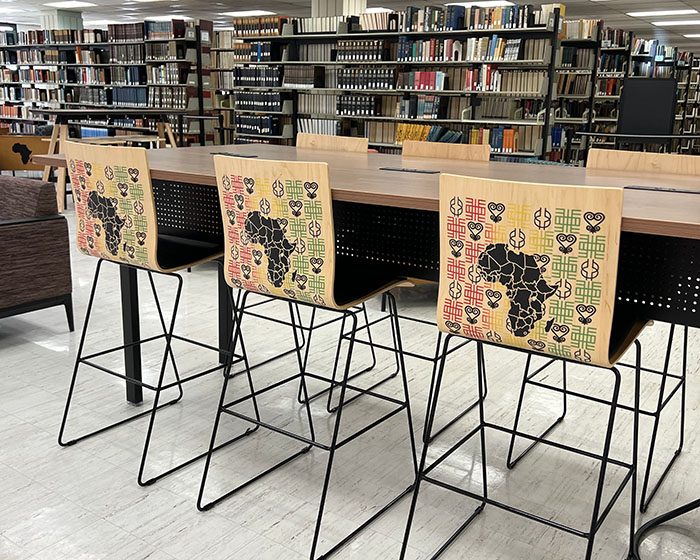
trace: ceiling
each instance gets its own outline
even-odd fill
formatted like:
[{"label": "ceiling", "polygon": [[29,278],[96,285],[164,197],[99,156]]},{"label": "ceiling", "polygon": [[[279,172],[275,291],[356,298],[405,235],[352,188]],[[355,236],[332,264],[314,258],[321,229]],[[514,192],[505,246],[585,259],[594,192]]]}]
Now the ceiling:
[{"label": "ceiling", "polygon": [[[169,15],[213,20],[218,28],[230,25],[231,18],[221,13],[238,10],[263,9],[290,16],[310,16],[311,0],[226,0],[214,2],[207,0],[158,0],[145,2],[133,0],[89,0],[99,6],[82,9],[86,27],[106,26],[107,22],[118,22],[141,21],[150,17]],[[627,16],[625,12],[638,11],[685,9],[695,9],[700,12],[700,0],[569,0],[565,2],[567,19],[580,18],[602,18],[607,26],[633,31],[637,37],[658,38],[669,44],[700,53],[700,38],[685,38],[683,34],[700,33],[700,25],[663,28],[651,25],[651,21],[666,20],[700,19],[700,14],[695,15],[637,18]],[[42,5],[48,0],[0,0],[0,17],[9,22],[39,27],[40,10],[52,10]],[[427,2],[392,0],[368,0],[368,6],[381,7],[402,11],[407,5],[422,6],[426,4],[435,6],[437,2]]]}]

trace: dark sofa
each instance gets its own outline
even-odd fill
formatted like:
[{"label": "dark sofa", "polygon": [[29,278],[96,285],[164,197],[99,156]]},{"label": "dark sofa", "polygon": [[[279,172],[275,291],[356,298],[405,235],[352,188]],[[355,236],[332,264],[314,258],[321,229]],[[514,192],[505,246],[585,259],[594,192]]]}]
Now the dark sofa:
[{"label": "dark sofa", "polygon": [[55,188],[53,184],[37,180],[0,175],[0,318],[59,305],[64,305],[70,331],[74,329],[72,301],[72,289],[68,225],[65,217],[58,214]]}]

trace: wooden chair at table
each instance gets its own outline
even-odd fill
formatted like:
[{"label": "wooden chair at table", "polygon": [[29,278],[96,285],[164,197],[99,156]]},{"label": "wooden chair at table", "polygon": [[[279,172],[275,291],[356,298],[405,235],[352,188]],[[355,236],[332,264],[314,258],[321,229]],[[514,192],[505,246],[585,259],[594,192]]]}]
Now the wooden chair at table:
[{"label": "wooden chair at table", "polygon": [[[671,325],[667,342],[664,365],[662,370],[644,368],[645,372],[662,376],[655,407],[651,410],[641,409],[641,414],[653,417],[654,421],[640,499],[640,512],[646,512],[651,502],[682,451],[684,444],[686,405],[687,353],[688,327],[683,326],[683,357],[680,375],[669,373],[669,366],[673,345],[676,325]],[[629,172],[659,174],[660,185],[665,174],[675,174],[700,176],[700,158],[692,155],[644,152],[621,150],[591,148],[588,155],[587,168],[598,171],[625,171]],[[671,458],[649,492],[649,488],[658,432],[663,411],[673,400],[675,394],[680,394],[680,414],[678,419],[679,443]],[[669,384],[673,384],[668,396],[666,389]]]},{"label": "wooden chair at table", "polygon": [[404,140],[402,144],[402,157],[414,157],[433,158],[454,160],[475,161],[488,162],[490,158],[490,146],[487,144],[460,144],[433,142],[410,140]]},{"label": "wooden chair at table", "polygon": [[[596,533],[626,484],[631,481],[630,544],[635,528],[636,472],[641,345],[636,338],[644,325],[616,309],[616,284],[623,201],[623,189],[533,184],[449,175],[440,176],[440,283],[437,314],[439,329],[447,335],[442,352],[443,358],[432,382],[433,388],[424,430],[429,438],[436,417],[449,343],[456,337],[477,341],[477,378],[479,390],[479,425],[433,465],[426,465],[429,445],[424,446],[403,544],[402,559],[408,543],[420,485],[423,480],[455,491],[481,502],[477,509],[439,550],[440,554],[488,503],[587,539],[586,559],[591,557]],[[609,405],[603,451],[600,455],[544,439],[556,422],[541,435],[533,436],[519,430],[525,381],[522,386],[513,429],[486,422],[484,415],[484,383],[486,376],[484,349],[485,344],[516,349],[527,354],[524,379],[532,375],[531,361],[538,354],[548,359],[539,370],[561,361],[565,373],[567,364],[576,363],[605,369],[613,373],[614,385],[611,401],[599,400],[597,405]],[[496,501],[488,496],[485,428],[511,434],[509,456],[517,438],[532,442],[528,450],[539,443],[601,461],[590,526],[582,531]],[[636,349],[635,372],[634,437],[631,463],[609,458],[621,380],[617,359],[634,343]],[[434,478],[430,471],[478,433],[480,437],[483,493],[479,494]],[[603,510],[602,501],[607,469],[610,462],[628,471],[608,505]]]},{"label": "wooden chair at table", "polygon": [[[308,372],[309,344],[304,351],[297,345],[299,372],[264,388],[255,388],[249,374],[250,394],[227,402],[229,375],[225,375],[198,499],[198,509],[207,510],[260,478],[300,456],[315,447],[329,452],[326,471],[310,555],[315,560],[335,451],[401,411],[406,410],[412,467],[416,467],[415,450],[406,373],[394,298],[389,294],[390,313],[377,321],[390,320],[392,345],[390,352],[399,358],[402,398],[392,398],[349,383],[354,346],[358,343],[358,316],[363,313],[357,305],[389,289],[401,280],[395,276],[391,266],[346,256],[336,252],[334,221],[328,166],[325,162],[297,162],[257,160],[218,155],[214,157],[226,243],[224,255],[225,278],[232,288],[244,290],[243,308],[249,294],[263,294],[288,303],[291,324],[297,323],[292,303],[310,308],[311,318],[308,326],[295,325],[295,340],[300,329],[306,330],[310,340],[318,312],[323,310],[335,313],[342,319],[343,341],[347,341],[347,353],[339,382]],[[304,443],[304,448],[215,499],[205,503],[204,494],[220,421],[224,413],[254,424],[244,433],[251,433],[260,426]],[[309,431],[308,437],[263,421],[256,396],[290,383],[300,383]],[[340,393],[330,444],[322,443],[316,437],[307,380],[338,385]],[[342,413],[353,398],[347,398],[347,391],[353,391],[367,399],[375,398],[392,405],[392,411],[341,440],[339,434]],[[394,504],[396,498],[375,513],[349,536],[322,556],[326,557]],[[241,333],[240,308],[234,306],[235,330],[231,346],[236,349]],[[248,399],[252,401],[254,415],[240,413],[233,408]],[[341,351],[339,347],[335,359],[334,370],[338,365]]]},{"label": "wooden chair at table", "polygon": [[[150,478],[143,476],[157,411],[180,400],[183,396],[182,385],[188,381],[224,368],[218,362],[220,349],[179,336],[173,332],[184,281],[178,272],[198,264],[216,261],[221,267],[222,241],[217,237],[210,240],[180,237],[160,231],[156,216],[156,209],[146,150],[142,148],[96,146],[68,141],[64,146],[73,189],[73,195],[76,208],[76,226],[77,244],[81,253],[98,259],[58,439],[60,446],[68,446],[146,415],[150,415],[138,476],[139,485],[148,485],[204,456],[199,455]],[[162,334],[84,356],[84,344],[104,261],[146,272],[155,302]],[[66,438],[64,434],[80,365],[90,366],[127,381],[127,386],[138,386],[155,392],[152,408],[148,410],[77,437]],[[95,363],[93,358],[159,339],[165,339],[165,349],[159,368],[157,382],[153,384],[134,379]],[[183,341],[214,351],[216,367],[180,378],[172,347],[173,340]],[[154,273],[173,278],[177,281],[172,317],[165,319],[153,277]],[[178,396],[165,404],[159,404],[162,392],[177,387]],[[175,380],[166,384],[165,377],[168,361],[172,364]]]},{"label": "wooden chair at table", "polygon": [[330,135],[303,133],[297,133],[296,147],[303,149],[311,149],[335,151],[355,152],[360,153],[368,151],[368,139],[360,137],[336,136]]}]

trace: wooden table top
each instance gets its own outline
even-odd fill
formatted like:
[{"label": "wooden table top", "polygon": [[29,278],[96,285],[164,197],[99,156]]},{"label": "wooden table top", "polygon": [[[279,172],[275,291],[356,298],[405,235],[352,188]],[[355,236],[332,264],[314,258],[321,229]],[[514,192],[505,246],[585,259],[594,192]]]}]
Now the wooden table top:
[{"label": "wooden table top", "polygon": [[[430,170],[478,177],[552,184],[626,187],[630,185],[682,189],[692,193],[625,189],[622,230],[626,231],[695,239],[700,239],[700,182],[696,176],[645,173],[639,174],[623,171],[593,170],[577,167],[494,162],[477,162],[405,157],[387,154],[334,152],[298,149],[294,147],[258,144],[148,150],[151,175],[155,179],[211,185],[216,186],[212,154],[221,153],[252,155],[267,159],[329,162],[333,200],[435,211],[439,208],[439,174],[415,173],[379,170],[384,167]],[[35,155],[32,160],[38,164],[65,167],[65,157],[61,155]]]}]

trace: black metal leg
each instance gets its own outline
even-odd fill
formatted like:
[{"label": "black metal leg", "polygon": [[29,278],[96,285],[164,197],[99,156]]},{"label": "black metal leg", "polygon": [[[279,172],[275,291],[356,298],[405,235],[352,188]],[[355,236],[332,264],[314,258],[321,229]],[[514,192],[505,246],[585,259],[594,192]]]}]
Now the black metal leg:
[{"label": "black metal leg", "polygon": [[539,440],[544,439],[556,426],[562,422],[566,415],[567,409],[567,367],[566,362],[562,361],[563,405],[563,412],[554,422],[541,433],[537,440],[533,441],[529,446],[514,459],[512,457],[522,409],[526,387],[531,377],[537,374],[530,374],[530,370],[532,354],[528,352],[526,362],[525,371],[523,376],[519,398],[517,406],[513,429],[511,436],[507,458],[507,467],[512,470],[539,442]]},{"label": "black metal leg", "polygon": [[696,499],[680,507],[670,511],[647,522],[636,532],[634,536],[632,552],[630,556],[633,560],[642,560],[640,555],[639,548],[646,537],[648,533],[665,523],[673,520],[683,515],[700,508],[700,499]]},{"label": "black metal leg", "polygon": [[[126,376],[141,383],[142,377],[141,352],[139,345],[133,344],[140,339],[140,330],[137,269],[125,266],[120,266],[120,276],[122,307],[123,342],[126,346],[124,350],[125,368]],[[126,388],[127,400],[131,403],[140,405],[143,401],[143,392],[141,386],[127,381]]]},{"label": "black metal leg", "polygon": [[[225,271],[222,265],[219,270],[218,281],[218,296],[219,304],[218,308],[219,318],[218,322],[219,338],[219,348],[227,348],[232,337],[233,327],[233,321],[232,317],[233,311],[232,302],[232,298],[230,294],[230,289],[225,279]],[[223,364],[227,363],[227,353],[221,352],[219,358],[219,362]]]},{"label": "black metal leg", "polygon": [[65,297],[64,304],[67,321],[69,327],[69,331],[72,332],[74,331],[74,318],[73,307],[72,296],[73,295],[69,294]]},{"label": "black metal leg", "polygon": [[687,326],[684,330],[683,343],[683,368],[681,380],[681,396],[679,445],[657,481],[649,493],[648,490],[654,458],[656,441],[662,413],[668,402],[665,398],[666,388],[669,375],[669,367],[675,330],[675,325],[671,324],[661,381],[656,408],[653,414],[654,422],[652,434],[649,446],[649,452],[642,487],[640,502],[640,511],[643,513],[647,511],[649,505],[677,459],[682,451],[684,440],[685,414],[686,386],[687,344]]}]

